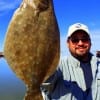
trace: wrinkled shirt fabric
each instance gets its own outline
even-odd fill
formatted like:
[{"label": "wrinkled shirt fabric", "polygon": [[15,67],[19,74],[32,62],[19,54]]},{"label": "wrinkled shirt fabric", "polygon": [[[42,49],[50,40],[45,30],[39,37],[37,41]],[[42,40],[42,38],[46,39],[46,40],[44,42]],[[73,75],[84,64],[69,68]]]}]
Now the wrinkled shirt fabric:
[{"label": "wrinkled shirt fabric", "polygon": [[[76,59],[72,56],[71,55],[66,58],[61,59],[57,68],[57,69],[54,74],[47,79],[40,87],[44,100],[100,100],[100,61],[97,57],[90,54],[91,58],[89,62],[86,64],[87,63],[82,63],[78,60]],[[83,69],[86,71],[87,68],[87,70],[87,73],[84,73]],[[83,67],[85,66],[86,68],[86,69],[81,68]],[[86,75],[88,75],[89,72],[91,74],[88,76]],[[89,67],[88,69],[87,67]],[[87,78],[85,77],[87,76]]]}]

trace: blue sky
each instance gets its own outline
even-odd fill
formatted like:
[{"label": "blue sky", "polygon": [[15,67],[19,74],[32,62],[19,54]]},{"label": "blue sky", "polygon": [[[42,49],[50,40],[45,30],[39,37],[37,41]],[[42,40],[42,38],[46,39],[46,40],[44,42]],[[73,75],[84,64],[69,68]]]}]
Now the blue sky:
[{"label": "blue sky", "polygon": [[55,11],[57,18],[61,34],[61,55],[63,56],[67,54],[68,54],[68,48],[67,50],[65,42],[66,40],[66,36],[69,25],[74,24],[72,23],[80,22],[87,25],[89,27],[92,40],[92,44],[91,51],[92,52],[95,54],[96,51],[99,50],[100,50],[99,43],[100,37],[99,33],[100,35],[100,20],[99,22],[100,16],[100,9],[99,11],[100,7],[100,1],[98,0],[67,0],[69,1],[65,0],[59,0],[59,3],[57,0],[53,0],[56,2],[54,2],[55,6]]},{"label": "blue sky", "polygon": [[[91,50],[94,54],[96,51],[96,50],[100,50],[99,43],[100,35],[99,37],[100,27],[100,20],[99,22],[100,16],[100,4],[99,0],[68,0],[53,0],[54,2],[54,6],[55,12],[57,19],[60,31],[61,43],[61,55],[63,56],[67,54],[68,54],[68,49],[66,47],[65,40],[66,42],[66,37],[68,26],[74,23],[79,22],[83,23],[84,24],[88,25],[88,27],[89,27],[92,39],[92,45],[93,43]],[[20,0],[0,0],[0,51],[3,51],[3,45],[7,28],[12,16],[14,12],[18,7],[22,1]]]},{"label": "blue sky", "polygon": [[[100,50],[99,42],[100,38],[100,5],[100,1],[98,0],[53,0],[54,2],[54,6],[55,12],[59,27],[60,31],[61,45],[61,56],[64,56],[68,54],[68,50],[66,46],[66,38],[67,30],[69,26],[70,25],[77,22],[80,22],[84,24],[88,25],[88,28],[89,27],[92,40],[92,45],[91,52],[95,53],[97,50]],[[17,78],[9,67],[5,59],[1,58],[3,59],[0,59],[0,94],[2,94],[5,92],[5,95],[9,93],[9,100],[14,100],[12,96],[11,98],[12,93],[14,96],[14,93],[19,95],[18,93],[18,89],[21,87],[22,92],[26,91],[25,90],[25,86],[24,88],[22,81]],[[8,25],[14,12],[19,6],[22,1],[20,0],[0,0],[0,51],[4,51],[3,50],[4,41]],[[8,92],[7,93],[6,88],[10,89],[10,92]],[[19,88],[16,88],[17,92],[14,91],[14,89],[16,86]],[[1,100],[8,100],[3,97],[3,99]],[[14,84],[9,84],[12,82]],[[19,100],[18,98],[17,100]],[[19,84],[21,85],[18,85]],[[1,95],[0,96],[1,98]]]}]

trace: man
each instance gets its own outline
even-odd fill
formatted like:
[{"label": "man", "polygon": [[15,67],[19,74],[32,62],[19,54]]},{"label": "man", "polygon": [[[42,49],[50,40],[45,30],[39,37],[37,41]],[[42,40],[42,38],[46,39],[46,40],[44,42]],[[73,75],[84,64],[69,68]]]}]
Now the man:
[{"label": "man", "polygon": [[56,71],[46,82],[41,85],[41,89],[43,96],[44,100],[100,100],[100,74],[100,64],[99,64],[100,62],[98,58],[92,54],[90,53],[91,43],[90,33],[87,26],[83,24],[79,23],[77,23],[70,26],[68,31],[67,40],[66,42],[70,52],[70,56],[66,57],[68,58],[61,59],[61,60]]}]

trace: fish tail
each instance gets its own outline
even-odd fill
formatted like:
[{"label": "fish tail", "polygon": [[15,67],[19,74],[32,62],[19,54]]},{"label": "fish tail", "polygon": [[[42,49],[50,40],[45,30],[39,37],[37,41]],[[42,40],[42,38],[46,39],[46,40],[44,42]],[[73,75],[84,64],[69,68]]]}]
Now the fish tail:
[{"label": "fish tail", "polygon": [[40,90],[38,89],[36,89],[32,88],[34,89],[27,88],[27,91],[25,95],[24,100],[43,100],[43,98]]}]

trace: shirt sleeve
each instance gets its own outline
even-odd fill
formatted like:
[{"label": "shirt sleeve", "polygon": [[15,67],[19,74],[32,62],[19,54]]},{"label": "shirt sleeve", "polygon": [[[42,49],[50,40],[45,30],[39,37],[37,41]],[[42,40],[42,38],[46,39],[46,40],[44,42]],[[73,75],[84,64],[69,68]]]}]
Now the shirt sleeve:
[{"label": "shirt sleeve", "polygon": [[49,77],[45,82],[41,84],[41,89],[44,91],[49,92],[53,91],[54,85],[55,87],[56,82],[61,76],[61,72],[58,71],[60,70],[56,70],[54,74]]},{"label": "shirt sleeve", "polygon": [[45,100],[49,100],[50,96],[49,98],[50,93],[52,93],[55,87],[57,81],[61,76],[61,72],[58,70],[56,70],[54,74],[49,77],[45,82],[41,84],[40,88],[42,93],[42,95],[44,99]]}]

